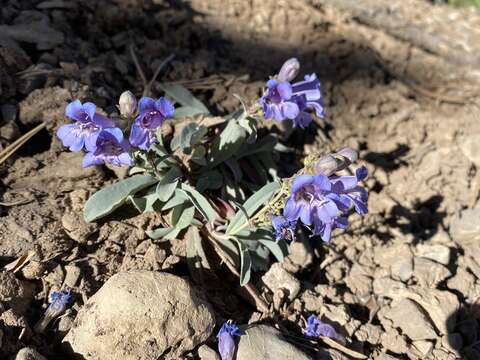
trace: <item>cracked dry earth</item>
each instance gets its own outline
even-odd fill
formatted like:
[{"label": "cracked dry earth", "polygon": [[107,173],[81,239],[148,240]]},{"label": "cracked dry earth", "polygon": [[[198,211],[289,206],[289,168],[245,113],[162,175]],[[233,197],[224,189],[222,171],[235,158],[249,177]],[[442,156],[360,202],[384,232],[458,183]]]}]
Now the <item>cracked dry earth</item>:
[{"label": "cracked dry earth", "polygon": [[[94,101],[106,112],[114,111],[115,100],[124,88],[140,94],[143,87],[128,51],[132,41],[147,73],[172,52],[177,56],[161,80],[183,82],[217,114],[226,114],[239,105],[232,94],[237,93],[254,101],[267,77],[289,57],[299,57],[305,72],[316,71],[322,82],[328,116],[327,121],[291,135],[287,143],[295,148],[295,160],[282,166],[285,173],[292,173],[308,153],[348,146],[356,148],[371,174],[367,182],[370,193],[369,216],[355,219],[347,232],[337,233],[329,247],[314,255],[307,243],[293,243],[290,257],[254,279],[254,284],[268,300],[275,315],[253,332],[276,350],[267,356],[241,340],[236,359],[292,358],[327,359],[349,359],[351,355],[322,343],[314,346],[299,340],[304,317],[314,312],[348,338],[346,346],[373,359],[480,359],[480,245],[480,172],[480,142],[478,37],[480,14],[472,10],[435,6],[425,1],[327,1],[219,1],[194,0],[187,2],[116,0],[103,7],[95,1],[7,1],[0,11],[0,150],[42,121],[47,126],[0,167],[0,266],[32,250],[36,256],[17,273],[0,272],[0,359],[70,359],[72,350],[86,359],[107,359],[103,354],[119,349],[125,359],[186,358],[215,359],[215,331],[224,319],[231,318],[242,324],[257,322],[261,315],[232,290],[238,283],[219,265],[216,281],[199,286],[188,276],[182,239],[162,244],[148,239],[144,231],[160,223],[155,214],[122,213],[101,223],[85,224],[82,217],[83,204],[92,192],[126,173],[104,168],[82,170],[79,155],[65,152],[53,132],[64,120],[65,103],[75,98]],[[69,286],[74,292],[74,303],[64,316],[39,335],[31,330],[45,309],[49,291]],[[125,315],[121,306],[132,303],[149,311]],[[159,298],[147,300],[131,294],[149,294],[149,288]],[[114,310],[108,301],[114,296],[118,302]],[[282,334],[271,328],[276,322]]]}]

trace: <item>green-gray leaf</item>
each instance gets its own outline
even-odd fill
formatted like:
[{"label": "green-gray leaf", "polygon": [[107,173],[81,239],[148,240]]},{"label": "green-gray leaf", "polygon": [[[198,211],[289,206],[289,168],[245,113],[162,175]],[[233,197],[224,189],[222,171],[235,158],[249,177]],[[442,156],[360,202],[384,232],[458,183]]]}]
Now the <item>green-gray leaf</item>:
[{"label": "green-gray leaf", "polygon": [[240,284],[241,286],[245,286],[249,282],[251,275],[251,269],[252,263],[250,255],[248,248],[241,240],[237,240],[237,243],[239,247],[240,251]]},{"label": "green-gray leaf", "polygon": [[176,228],[180,230],[184,229],[190,225],[193,219],[195,211],[195,209],[193,206],[179,205],[173,209],[172,220],[172,225]]},{"label": "green-gray leaf", "polygon": [[189,199],[185,194],[184,192],[177,188],[178,189],[175,189],[173,197],[172,197],[165,203],[161,206],[161,210],[164,211],[175,207],[183,203],[188,201]]},{"label": "green-gray leaf", "polygon": [[263,205],[267,203],[271,198],[274,195],[281,189],[281,184],[278,182],[272,182],[267,184],[260,189],[251,196],[243,205],[244,211],[238,211],[230,223],[227,228],[226,233],[230,235],[235,235],[239,231],[248,220],[244,213],[246,212],[249,218]]},{"label": "green-gray leaf", "polygon": [[159,87],[170,97],[177,102],[184,106],[191,108],[197,109],[199,113],[206,114],[210,114],[207,108],[201,101],[194,97],[192,93],[182,85],[176,84],[158,83]]},{"label": "green-gray leaf", "polygon": [[174,114],[174,118],[177,119],[192,118],[197,115],[205,114],[204,110],[195,107],[187,106],[182,106],[177,108],[176,107]]},{"label": "green-gray leaf", "polygon": [[183,191],[197,209],[208,222],[214,221],[217,216],[216,212],[205,197],[192,187],[186,184],[180,184]]},{"label": "green-gray leaf", "polygon": [[172,167],[160,180],[157,185],[156,190],[157,197],[160,201],[165,202],[169,200],[173,195],[178,184],[178,179],[182,174],[179,168],[176,167]]},{"label": "green-gray leaf", "polygon": [[273,240],[259,240],[259,244],[260,243],[266,247],[274,256],[277,260],[277,261],[281,262],[285,259],[284,258],[288,253],[288,247],[285,241],[281,240],[277,242]]},{"label": "green-gray leaf", "polygon": [[212,170],[201,174],[198,179],[196,185],[197,191],[202,192],[208,189],[217,189],[221,187],[223,183],[223,178],[220,172],[216,170]]},{"label": "green-gray leaf", "polygon": [[181,230],[175,227],[161,228],[161,227],[154,230],[148,231],[146,232],[149,237],[153,239],[156,239],[163,238],[163,240],[169,240],[174,239],[178,235]]},{"label": "green-gray leaf", "polygon": [[154,177],[147,175],[135,175],[131,177],[104,188],[92,195],[88,200],[84,208],[84,218],[86,222],[91,222],[109,214],[119,207],[124,204],[128,197],[136,192],[145,188],[157,182],[159,180]]},{"label": "green-gray leaf", "polygon": [[208,161],[210,167],[214,167],[227,159],[235,155],[242,146],[245,141],[246,137],[246,130],[239,125],[236,120],[229,120],[226,127],[214,141],[211,148],[211,152]]}]

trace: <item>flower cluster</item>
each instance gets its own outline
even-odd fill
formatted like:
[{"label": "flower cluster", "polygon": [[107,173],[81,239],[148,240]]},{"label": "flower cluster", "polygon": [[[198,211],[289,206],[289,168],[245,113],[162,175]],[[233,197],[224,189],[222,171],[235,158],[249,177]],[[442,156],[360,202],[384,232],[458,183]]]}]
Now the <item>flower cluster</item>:
[{"label": "flower cluster", "polygon": [[338,176],[334,175],[328,176],[322,173],[314,175],[299,175],[293,181],[291,188],[291,193],[286,202],[283,212],[283,216],[272,217],[272,221],[275,232],[276,239],[294,240],[296,226],[298,221],[311,229],[313,235],[319,235],[325,243],[330,241],[332,231],[337,228],[345,229],[348,224],[348,216],[352,209],[360,215],[366,215],[367,209],[368,193],[364,188],[358,185],[359,181],[365,179],[368,173],[366,167],[362,166],[356,172],[355,176]]},{"label": "flower cluster", "polygon": [[274,119],[278,121],[283,121],[287,119],[292,120],[294,127],[306,128],[312,121],[312,115],[306,110],[313,110],[318,117],[324,118],[324,107],[320,87],[320,82],[315,74],[306,75],[303,81],[292,83],[291,82],[297,75],[300,66],[298,60],[293,58],[284,63],[278,75],[267,82],[267,88],[264,94],[259,100],[260,105],[262,106],[265,119]]},{"label": "flower cluster", "polygon": [[[130,129],[121,129],[114,120],[97,113],[95,104],[88,102],[83,104],[77,99],[66,106],[65,115],[75,123],[61,126],[56,133],[58,137],[66,147],[75,152],[83,150],[87,152],[83,160],[83,166],[85,167],[107,163],[117,166],[133,166],[131,152],[133,148],[148,150],[153,143],[157,142],[155,134],[157,129],[161,126],[164,120],[173,116],[174,108],[170,101],[162,97],[157,100],[147,97],[143,97],[139,100],[137,109],[137,102],[132,93],[127,91],[120,96],[119,106],[121,115],[129,120],[138,114]],[[130,132],[128,142],[124,136],[124,130]]]},{"label": "flower cluster", "polygon": [[307,319],[307,327],[304,332],[307,337],[312,338],[326,337],[342,341],[343,337],[337,333],[335,329],[330,325],[318,320],[316,316],[312,315]]},{"label": "flower cluster", "polygon": [[218,341],[218,349],[222,360],[232,360],[235,352],[235,345],[234,336],[238,337],[244,335],[244,332],[239,329],[233,322],[229,320],[223,324],[217,335]]}]

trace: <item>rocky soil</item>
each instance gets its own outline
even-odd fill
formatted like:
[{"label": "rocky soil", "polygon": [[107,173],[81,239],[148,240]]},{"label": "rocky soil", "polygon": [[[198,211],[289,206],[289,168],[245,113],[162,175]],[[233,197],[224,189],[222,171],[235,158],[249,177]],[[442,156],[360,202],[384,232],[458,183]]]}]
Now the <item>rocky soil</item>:
[{"label": "rocky soil", "polygon": [[[215,334],[226,319],[250,325],[238,344],[236,359],[338,359],[363,358],[376,359],[480,359],[480,172],[480,84],[478,41],[480,18],[479,11],[438,6],[422,0],[396,0],[222,1],[218,0],[166,1],[115,0],[105,3],[92,0],[6,0],[0,10],[0,151],[41,122],[47,125],[0,167],[0,267],[33,250],[35,256],[17,272],[0,270],[0,359],[217,359]],[[86,224],[82,216],[83,205],[91,193],[123,173],[105,168],[82,169],[79,155],[66,152],[53,133],[64,120],[65,103],[77,98],[96,102],[105,113],[115,113],[115,99],[127,88],[140,95],[144,86],[130,55],[133,49],[148,77],[169,54],[176,54],[159,78],[184,84],[209,106],[213,114],[226,114],[239,105],[234,92],[252,100],[257,97],[265,81],[288,57],[299,57],[305,72],[315,71],[322,81],[328,121],[314,125],[304,132],[294,132],[287,142],[295,148],[295,158],[280,169],[287,174],[299,166],[301,159],[311,152],[349,146],[357,148],[371,175],[367,183],[370,191],[369,216],[356,219],[348,232],[339,232],[322,252],[314,253],[308,240],[291,244],[291,256],[264,274],[259,273],[252,282],[270,304],[271,313],[266,317],[239,296],[238,281],[220,266],[210,281],[200,282],[188,274],[183,241],[155,242],[144,234],[160,221],[154,214],[119,213],[100,223]],[[39,335],[32,330],[46,308],[50,291],[70,287],[75,300],[66,313]],[[308,314],[316,314],[345,337],[345,344],[305,341],[301,330]],[[162,94],[153,84],[154,95]]]}]

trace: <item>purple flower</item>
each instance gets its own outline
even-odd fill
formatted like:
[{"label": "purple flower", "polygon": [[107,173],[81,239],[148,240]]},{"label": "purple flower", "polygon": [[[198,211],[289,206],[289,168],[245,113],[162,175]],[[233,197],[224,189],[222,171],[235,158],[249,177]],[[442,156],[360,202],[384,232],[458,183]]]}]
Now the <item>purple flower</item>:
[{"label": "purple flower", "polygon": [[173,104],[167,99],[162,97],[155,101],[154,99],[147,97],[142,97],[138,103],[139,115],[132,126],[129,140],[132,145],[143,150],[148,150],[152,144],[157,142],[155,131],[161,126],[165,119],[173,116],[174,110]]},{"label": "purple flower", "polygon": [[334,328],[330,325],[318,320],[316,316],[312,315],[307,319],[307,327],[305,331],[305,335],[310,338],[326,337],[338,340],[343,340],[343,337],[336,332]]},{"label": "purple flower", "polygon": [[275,237],[277,242],[283,239],[290,241],[295,241],[295,235],[297,220],[288,220],[282,216],[272,216],[272,222],[275,232]]},{"label": "purple flower", "polygon": [[304,128],[309,125],[312,120],[310,113],[304,110],[314,110],[318,117],[324,117],[324,113],[323,100],[320,89],[320,83],[315,74],[307,75],[304,81],[291,84],[290,82],[295,77],[298,72],[299,64],[296,59],[289,59],[282,67],[276,81],[276,79],[270,79],[267,83],[267,90],[258,102],[262,105],[265,119],[273,119],[280,121],[287,119],[292,120],[295,127]]},{"label": "purple flower", "polygon": [[331,193],[332,186],[328,177],[321,175],[301,175],[296,177],[291,188],[291,195],[287,200],[283,213],[286,219],[291,221],[300,219],[304,225],[311,225],[313,221],[314,213],[318,207],[328,206],[328,212],[330,212],[338,210],[333,202],[328,197]]},{"label": "purple flower", "polygon": [[70,151],[78,152],[85,147],[87,151],[93,151],[95,147],[96,138],[103,128],[110,128],[115,126],[114,121],[106,117],[96,113],[96,105],[89,102],[82,104],[79,100],[75,100],[67,105],[65,111],[65,115],[76,122],[72,124],[67,124],[60,127],[57,131],[57,136],[62,142],[64,146],[69,147]]},{"label": "purple flower", "polygon": [[218,340],[218,349],[222,360],[232,360],[235,352],[235,345],[234,336],[241,336],[245,333],[239,329],[234,323],[229,320],[223,324],[217,336]]},{"label": "purple flower", "polygon": [[121,166],[125,165],[130,166],[134,163],[129,153],[129,143],[124,139],[122,131],[118,128],[109,128],[101,131],[97,136],[94,151],[88,152],[83,159],[83,167],[87,167],[100,164],[107,163],[117,166]]},{"label": "purple flower", "polygon": [[309,109],[313,109],[318,117],[322,118],[325,116],[323,100],[321,93],[321,86],[316,74],[311,74],[305,76],[303,81],[292,84],[293,95],[300,97],[304,95],[306,102],[305,106]]},{"label": "purple flower", "polygon": [[367,205],[368,201],[368,192],[362,187],[358,185],[358,182],[364,179],[368,176],[368,171],[366,167],[362,166],[356,170],[356,176],[334,176],[330,177],[332,184],[332,189],[338,196],[337,203],[341,211],[345,213],[353,208],[359,215],[365,215],[368,211]]},{"label": "purple flower", "polygon": [[44,315],[38,322],[33,329],[38,333],[43,332],[50,322],[59,316],[65,311],[67,306],[72,300],[72,296],[70,290],[65,290],[63,291],[53,291],[50,296],[49,305]]},{"label": "purple flower", "polygon": [[[295,221],[300,220],[305,225],[312,227],[312,233],[321,237],[323,241],[330,242],[332,231],[337,228],[345,229],[348,225],[347,217],[352,208],[361,215],[367,214],[367,208],[368,194],[366,190],[358,185],[358,181],[366,176],[366,169],[361,168],[357,170],[357,176],[334,176],[328,177],[324,174],[310,175],[301,175],[295,178],[291,188],[291,195],[287,200],[283,211],[283,215],[287,221]],[[274,226],[276,230],[278,226]]]}]

